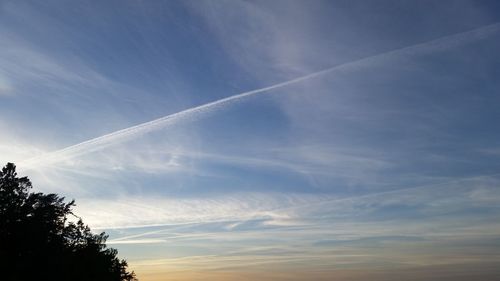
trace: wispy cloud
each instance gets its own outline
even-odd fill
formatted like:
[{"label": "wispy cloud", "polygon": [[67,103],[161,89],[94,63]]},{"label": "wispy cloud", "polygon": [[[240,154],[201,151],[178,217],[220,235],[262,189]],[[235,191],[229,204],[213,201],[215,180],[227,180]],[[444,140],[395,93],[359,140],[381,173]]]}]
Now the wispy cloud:
[{"label": "wispy cloud", "polygon": [[468,178],[439,184],[435,184],[344,198],[328,198],[328,195],[310,195],[256,194],[238,194],[211,199],[177,199],[173,200],[148,198],[101,200],[82,201],[79,210],[87,219],[92,226],[99,228],[141,227],[195,223],[227,222],[227,229],[237,229],[239,224],[246,221],[261,220],[256,226],[317,225],[330,224],[334,221],[346,218],[358,218],[355,220],[406,220],[408,214],[397,212],[411,209],[414,218],[438,217],[480,207],[493,208],[500,198],[495,186],[498,182],[497,175]]},{"label": "wispy cloud", "polygon": [[113,143],[124,141],[130,138],[163,128],[185,119],[199,118],[204,113],[208,113],[217,109],[248,97],[297,83],[337,71],[343,71],[346,69],[359,67],[368,64],[387,59],[396,55],[409,55],[419,52],[423,53],[451,47],[455,45],[483,38],[498,32],[500,24],[494,24],[489,26],[466,32],[449,36],[423,43],[398,49],[358,60],[346,63],[270,86],[246,92],[194,107],[154,120],[117,131],[77,144],[50,153],[42,156],[26,160],[22,165],[27,166],[57,161],[101,149]]},{"label": "wispy cloud", "polygon": [[[144,259],[130,261],[139,270],[164,270],[170,272],[186,271],[194,268],[205,271],[232,270],[239,272],[243,268],[266,271],[271,267],[276,268],[296,266],[323,271],[335,268],[339,270],[347,268],[359,269],[376,268],[383,270],[389,265],[397,268],[411,266],[416,267],[481,264],[486,257],[496,260],[500,259],[491,246],[499,242],[494,238],[500,229],[500,225],[492,223],[491,219],[500,200],[500,195],[495,187],[498,183],[498,176],[485,176],[457,181],[440,185],[426,186],[349,198],[315,199],[309,202],[296,202],[287,207],[281,207],[261,201],[264,208],[247,206],[261,215],[251,218],[245,214],[245,201],[232,200],[243,212],[239,214],[226,205],[223,209],[230,212],[224,216],[219,213],[216,220],[210,221],[207,217],[197,221],[200,217],[191,217],[191,223],[175,223],[170,225],[151,227],[146,231],[140,228],[132,228],[119,230],[136,234],[114,234],[111,243],[129,245],[151,243],[167,252],[170,247],[197,247],[210,254],[199,256],[180,252],[178,257],[158,259]],[[470,255],[469,248],[481,249],[477,255]],[[280,224],[280,219],[299,222],[294,224]],[[206,215],[209,209],[199,210]],[[217,203],[228,202],[227,198]],[[247,199],[249,194],[240,196]],[[406,213],[410,208],[413,214]]]}]

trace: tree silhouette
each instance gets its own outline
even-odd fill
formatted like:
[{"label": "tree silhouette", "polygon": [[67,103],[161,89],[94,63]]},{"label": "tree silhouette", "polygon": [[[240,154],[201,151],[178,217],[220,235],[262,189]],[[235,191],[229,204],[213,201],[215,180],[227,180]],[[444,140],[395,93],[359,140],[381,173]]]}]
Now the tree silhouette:
[{"label": "tree silhouette", "polygon": [[[106,233],[93,234],[88,226],[72,213],[73,201],[66,203],[63,197],[53,194],[34,193],[29,191],[33,186],[27,177],[17,177],[16,166],[9,162],[0,173],[0,280],[11,281],[39,280],[70,281],[128,281],[137,280],[133,272],[128,272],[126,260],[117,259],[117,251],[112,248],[107,248],[105,244],[107,237]],[[70,221],[72,217],[77,219],[76,222]]]}]

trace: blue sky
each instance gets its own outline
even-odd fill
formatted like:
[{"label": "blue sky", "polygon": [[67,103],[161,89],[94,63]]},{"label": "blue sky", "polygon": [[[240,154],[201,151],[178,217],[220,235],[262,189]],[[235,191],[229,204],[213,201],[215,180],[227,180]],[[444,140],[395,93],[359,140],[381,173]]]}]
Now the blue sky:
[{"label": "blue sky", "polygon": [[20,173],[29,176],[37,190],[61,194],[78,202],[77,211],[92,228],[110,233],[109,242],[126,258],[142,280],[367,280],[483,280],[500,276],[494,265],[500,261],[500,127],[500,79],[500,3],[491,1],[218,1],[0,1],[0,131],[0,161],[17,163]]}]

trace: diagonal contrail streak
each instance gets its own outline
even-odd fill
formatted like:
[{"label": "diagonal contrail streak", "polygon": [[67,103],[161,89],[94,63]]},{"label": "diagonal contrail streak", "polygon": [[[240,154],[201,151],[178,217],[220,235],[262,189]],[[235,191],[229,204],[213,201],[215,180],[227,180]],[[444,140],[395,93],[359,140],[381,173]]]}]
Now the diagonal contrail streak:
[{"label": "diagonal contrail streak", "polygon": [[19,164],[25,168],[32,168],[37,165],[51,163],[75,157],[80,155],[99,150],[107,146],[117,142],[122,142],[134,137],[140,135],[169,126],[183,119],[199,117],[201,114],[212,112],[217,109],[235,102],[240,101],[247,97],[263,93],[324,75],[347,70],[357,67],[364,66],[395,56],[422,54],[448,48],[469,42],[485,38],[499,31],[500,29],[500,22],[468,31],[443,37],[422,43],[405,47],[374,55],[342,64],[280,83],[231,96],[191,108],[147,122],[136,125],[107,134],[55,151],[51,152],[32,158]]}]

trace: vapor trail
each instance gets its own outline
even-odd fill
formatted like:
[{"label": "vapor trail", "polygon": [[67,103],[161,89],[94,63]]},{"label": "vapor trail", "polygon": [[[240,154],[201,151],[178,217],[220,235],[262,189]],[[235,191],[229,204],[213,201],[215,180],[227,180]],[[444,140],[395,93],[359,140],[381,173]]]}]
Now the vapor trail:
[{"label": "vapor trail", "polygon": [[448,48],[487,37],[500,29],[500,23],[496,23],[469,31],[443,37],[422,43],[397,49],[345,63],[329,68],[280,83],[231,96],[191,108],[147,122],[136,125],[94,138],[68,147],[32,158],[20,163],[24,168],[29,168],[39,164],[51,163],[71,158],[94,151],[99,150],[116,142],[122,142],[134,137],[169,126],[183,119],[200,117],[204,113],[210,113],[217,109],[235,102],[240,101],[247,97],[263,93],[307,80],[327,74],[348,70],[357,67],[364,66],[396,56],[422,54]]}]

